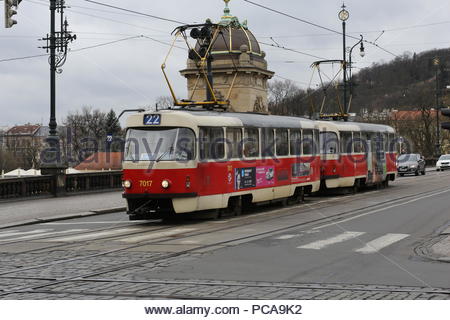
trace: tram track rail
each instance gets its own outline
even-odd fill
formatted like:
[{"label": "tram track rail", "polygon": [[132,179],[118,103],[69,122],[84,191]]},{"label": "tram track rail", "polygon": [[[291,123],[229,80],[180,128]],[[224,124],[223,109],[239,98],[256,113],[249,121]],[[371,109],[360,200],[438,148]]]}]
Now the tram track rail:
[{"label": "tram track rail", "polygon": [[[5,296],[16,293],[31,292],[37,292],[51,286],[72,281],[91,281],[90,278],[125,269],[178,257],[218,246],[232,245],[237,242],[250,241],[276,234],[287,230],[309,227],[314,227],[323,224],[346,219],[352,216],[360,214],[365,210],[373,210],[388,204],[399,203],[400,206],[402,200],[406,202],[419,194],[415,193],[367,206],[350,210],[331,216],[318,218],[314,220],[304,222],[251,235],[237,237],[224,241],[220,241],[210,244],[179,251],[174,253],[162,254],[159,256],[134,262],[119,264],[115,266],[109,267],[75,276],[48,280],[48,283],[36,286],[26,287],[11,291],[4,291],[0,293],[0,296]],[[86,256],[60,260],[38,265],[0,273],[0,278],[10,278],[10,274],[16,274],[20,272],[49,267],[59,264],[74,262],[78,260],[93,258],[104,256],[114,253],[153,244],[162,244],[174,240],[174,236],[167,239],[158,239],[103,252]],[[279,219],[285,217],[303,214],[305,210],[311,210],[312,204],[309,207],[294,213],[279,215],[280,209],[262,213],[265,215],[263,219],[257,219],[258,215],[245,216],[242,218],[250,221],[242,225],[242,219],[237,218],[231,220],[236,223],[222,227],[216,228],[212,230],[193,232],[182,235],[176,237],[177,240],[182,239],[187,239],[191,237],[210,234],[236,227],[240,227],[260,222],[267,222],[273,219]],[[428,195],[432,196],[435,191],[442,191],[442,187],[437,189],[429,190],[425,193],[421,192],[420,195],[424,196]],[[283,209],[283,211],[297,209],[302,205]],[[333,205],[325,206],[319,204],[318,209],[322,209]],[[347,197],[354,198],[359,194]],[[270,215],[279,212],[275,217]],[[179,226],[173,226],[173,228],[179,228]]]}]

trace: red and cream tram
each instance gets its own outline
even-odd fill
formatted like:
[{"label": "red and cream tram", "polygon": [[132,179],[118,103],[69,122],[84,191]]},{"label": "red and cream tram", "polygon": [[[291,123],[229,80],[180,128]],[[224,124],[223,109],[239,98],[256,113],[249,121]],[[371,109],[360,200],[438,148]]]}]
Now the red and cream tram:
[{"label": "red and cream tram", "polygon": [[240,113],[223,113],[203,111],[176,111],[163,111],[153,114],[140,113],[130,116],[127,121],[127,134],[123,168],[124,197],[128,203],[128,213],[131,219],[139,219],[161,214],[182,213],[206,210],[230,208],[238,213],[243,202],[254,203],[286,199],[301,199],[303,193],[317,192],[320,187],[320,157],[316,149],[320,137],[317,122],[300,118]]},{"label": "red and cream tram", "polygon": [[142,219],[198,211],[229,208],[238,214],[245,203],[258,203],[272,201],[300,200],[304,193],[318,192],[320,188],[358,187],[363,185],[386,184],[395,178],[395,152],[389,152],[389,143],[394,137],[395,131],[388,126],[340,122],[314,121],[302,118],[244,113],[235,113],[200,111],[167,110],[154,113],[140,113],[130,116],[127,121],[127,132],[123,168],[124,197],[127,201],[130,219]]},{"label": "red and cream tram", "polygon": [[345,122],[336,122],[318,121],[320,133],[321,178],[323,187],[328,189],[344,187],[354,187],[355,189],[365,185],[377,185],[388,186],[389,181],[395,181],[396,171],[396,138],[394,129],[390,126],[363,123]]}]

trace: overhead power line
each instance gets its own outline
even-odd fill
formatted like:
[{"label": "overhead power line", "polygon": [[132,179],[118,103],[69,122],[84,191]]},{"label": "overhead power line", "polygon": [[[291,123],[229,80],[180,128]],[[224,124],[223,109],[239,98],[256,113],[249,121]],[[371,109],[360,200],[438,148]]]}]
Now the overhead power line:
[{"label": "overhead power line", "polygon": [[[130,37],[125,38],[98,44],[77,49],[70,50],[72,51],[70,52],[75,52],[96,48],[106,46],[113,44],[130,40],[139,38],[143,38],[146,36],[140,35],[136,36]],[[48,54],[41,54],[37,55],[34,55],[19,57],[12,58],[0,59],[0,63],[5,62],[13,61],[30,59],[35,58],[48,56]]]},{"label": "overhead power line", "polygon": [[[321,29],[329,31],[333,33],[341,35],[343,33],[327,27],[299,18],[283,12],[278,10],[273,9],[269,7],[259,4],[249,0],[243,0],[246,2],[250,4],[264,9],[290,18],[301,22]],[[373,42],[366,40],[364,40],[364,42],[372,45],[387,53],[388,53],[396,57],[400,57],[399,56],[392,52],[384,48]],[[361,39],[359,38],[354,36],[348,35],[345,36],[359,41]]]},{"label": "overhead power line", "polygon": [[135,14],[152,18],[168,22],[171,22],[179,24],[186,24],[188,23],[178,21],[176,20],[165,18],[141,12],[128,9],[100,2],[91,0],[83,0],[86,2],[114,9],[119,10],[126,12]]},{"label": "overhead power line", "polygon": [[326,58],[325,58],[311,54],[300,51],[282,46],[278,44],[272,44],[263,42],[259,42],[260,44],[277,48],[284,50],[293,52],[307,56],[323,60],[326,60]]}]

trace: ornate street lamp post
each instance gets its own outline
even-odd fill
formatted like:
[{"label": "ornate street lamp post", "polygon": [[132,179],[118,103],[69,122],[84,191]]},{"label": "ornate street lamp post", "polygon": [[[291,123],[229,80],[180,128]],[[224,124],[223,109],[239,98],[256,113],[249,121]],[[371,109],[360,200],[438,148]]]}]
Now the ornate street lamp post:
[{"label": "ornate street lamp post", "polygon": [[349,12],[344,8],[346,8],[345,4],[342,5],[342,9],[339,13],[338,16],[341,21],[342,21],[343,37],[343,99],[344,111],[347,107],[347,70],[346,49],[346,21],[347,21],[349,17]]},{"label": "ornate street lamp post", "polygon": [[[363,57],[365,56],[364,40],[362,35],[360,35],[361,39],[350,49],[349,56],[349,69],[350,89],[350,102],[352,102],[351,101],[353,94],[353,82],[352,63],[352,54],[353,50],[356,46],[360,45],[360,56]],[[349,104],[347,109],[347,113],[349,112],[350,107],[351,103],[350,103]]]},{"label": "ornate street lamp post", "polygon": [[439,94],[439,73],[440,59],[437,57],[433,59],[433,64],[435,67],[436,89],[435,97],[436,101],[436,140],[436,156],[439,157],[441,153],[440,134],[440,115]]}]

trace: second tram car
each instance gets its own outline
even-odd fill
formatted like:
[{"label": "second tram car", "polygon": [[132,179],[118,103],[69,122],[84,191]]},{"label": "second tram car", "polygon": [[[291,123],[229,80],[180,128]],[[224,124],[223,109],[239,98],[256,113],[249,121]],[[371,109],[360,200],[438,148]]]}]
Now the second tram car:
[{"label": "second tram car", "polygon": [[396,155],[389,143],[394,140],[395,131],[389,126],[341,122],[314,121],[302,118],[245,113],[235,113],[204,111],[167,110],[153,113],[136,113],[127,119],[127,133],[123,166],[124,197],[127,201],[129,218],[133,220],[153,218],[198,211],[227,209],[239,214],[245,204],[273,201],[300,201],[305,193],[316,193],[320,188],[359,187],[365,185],[387,185],[389,181],[395,179],[395,168]]}]

